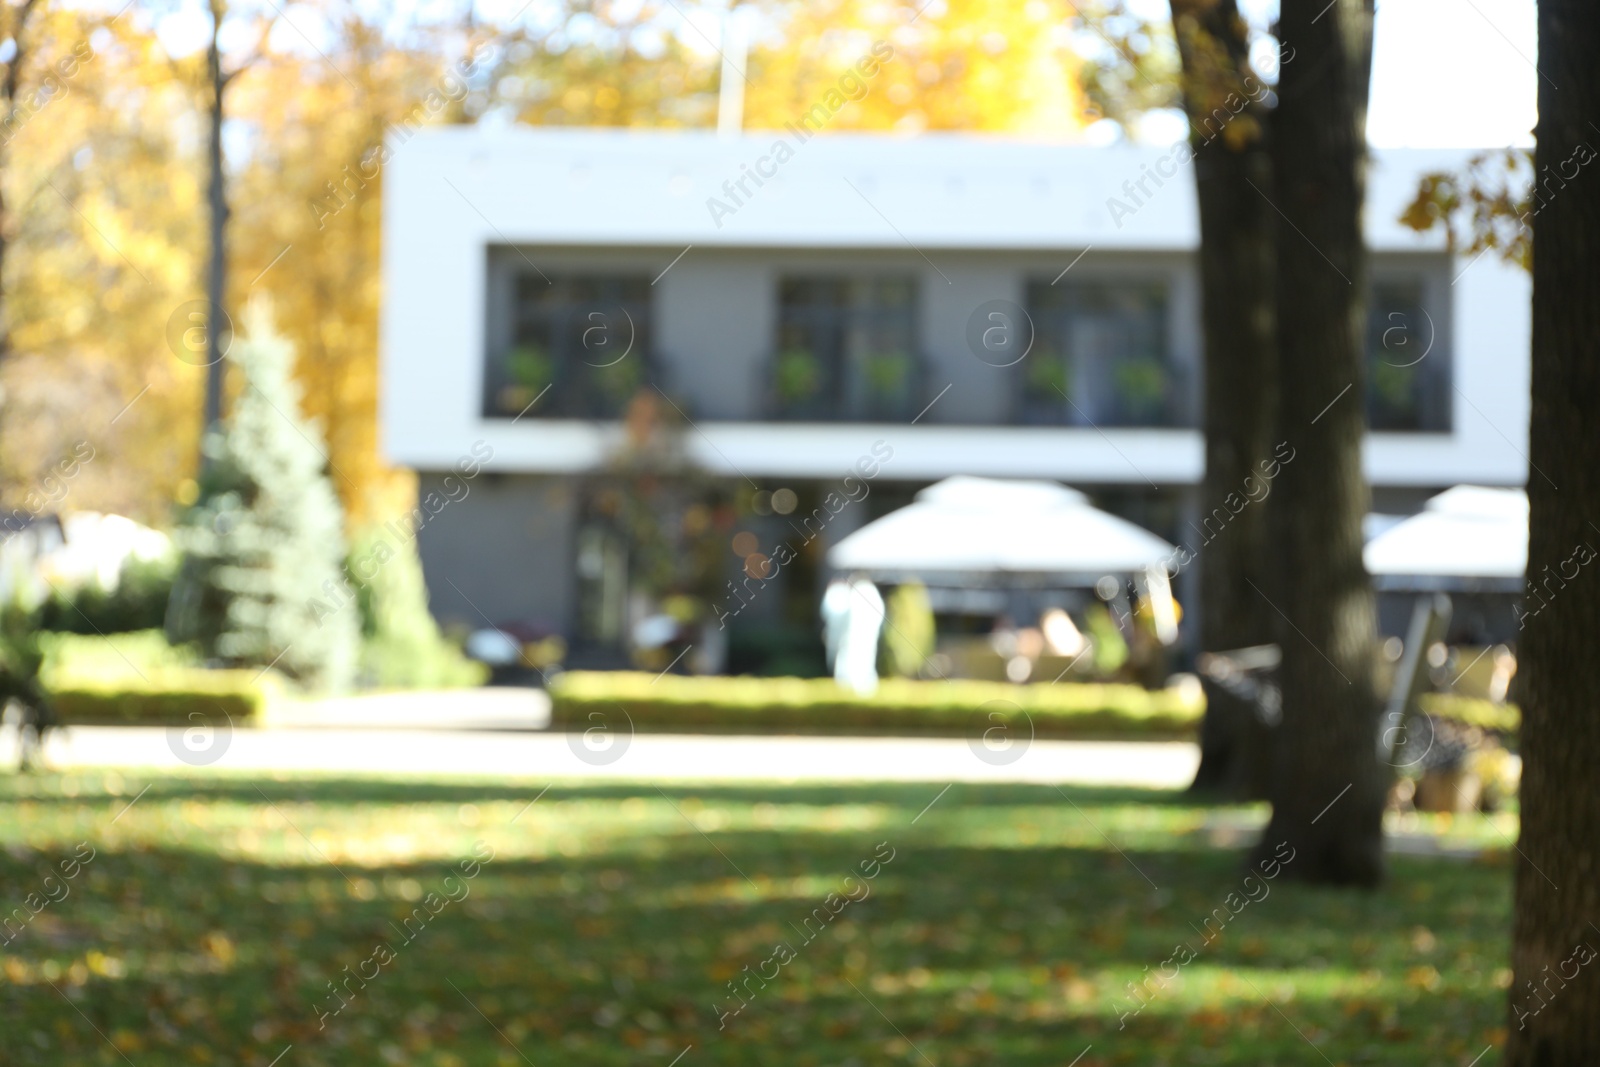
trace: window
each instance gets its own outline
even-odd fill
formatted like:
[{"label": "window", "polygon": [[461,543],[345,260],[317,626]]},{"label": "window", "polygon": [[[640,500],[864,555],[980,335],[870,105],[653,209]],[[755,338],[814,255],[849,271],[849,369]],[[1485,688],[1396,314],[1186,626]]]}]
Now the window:
[{"label": "window", "polygon": [[1169,357],[1167,286],[1158,282],[1084,282],[1055,285],[1041,281],[1028,284],[1027,302],[1034,329],[1034,346],[1019,367],[1021,374],[1020,421],[1031,424],[1117,426],[1179,426],[1183,399],[1177,372]]},{"label": "window", "polygon": [[650,344],[650,289],[648,276],[557,276],[548,281],[542,275],[529,273],[516,277],[510,347],[487,365],[485,414],[491,417],[546,416],[573,418],[618,418],[630,398],[647,381]]},{"label": "window", "polygon": [[1426,311],[1426,281],[1420,278],[1400,279],[1379,277],[1372,285],[1368,310],[1366,409],[1369,429],[1376,431],[1407,432],[1446,432],[1450,431],[1450,403],[1449,358],[1444,336],[1438,335],[1445,316],[1435,316]]},{"label": "window", "polygon": [[777,348],[771,368],[772,406],[777,417],[815,421],[908,420],[917,414],[921,391],[920,363],[915,350],[915,280],[902,277],[866,279],[818,277],[784,279],[780,282]]}]

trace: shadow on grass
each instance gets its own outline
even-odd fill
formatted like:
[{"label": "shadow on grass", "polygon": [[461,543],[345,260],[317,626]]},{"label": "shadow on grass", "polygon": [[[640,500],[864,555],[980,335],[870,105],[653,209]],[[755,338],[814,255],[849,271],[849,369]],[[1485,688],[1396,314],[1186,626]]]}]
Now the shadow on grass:
[{"label": "shadow on grass", "polygon": [[[333,828],[363,820],[392,835],[426,833],[417,804],[527,802],[540,790],[363,780],[158,779],[76,880],[8,946],[0,995],[9,1063],[268,1064],[289,1045],[293,1065],[395,1063],[464,1067],[506,1063],[667,1064],[692,1045],[681,1064],[1059,1064],[1109,1064],[1322,1062],[1308,1041],[1331,1061],[1406,1064],[1465,1063],[1483,1047],[1477,1036],[1504,1021],[1503,993],[1495,984],[1508,922],[1509,878],[1505,868],[1400,858],[1388,890],[1356,895],[1276,884],[1208,944],[1200,927],[1240,884],[1238,853],[1159,838],[1160,820],[1188,811],[1179,793],[1068,789],[1077,811],[1051,787],[959,786],[911,826],[937,790],[926,785],[662,787],[673,802],[778,808],[875,804],[891,808],[892,822],[854,828],[813,812],[805,825],[701,830],[673,814],[655,787],[620,784],[552,787],[549,807],[513,831],[496,829],[499,855],[467,882],[452,861],[331,866],[314,858]],[[214,847],[162,845],[206,804],[263,805],[262,794],[305,815],[306,861],[289,863],[227,857],[250,846],[231,829]],[[0,791],[0,826],[28,808],[40,831],[59,821],[59,846],[0,851],[0,886],[20,900],[78,825],[66,802],[104,807],[105,797],[19,796]],[[1194,963],[1135,1016],[1127,984],[1147,980],[1182,942],[1199,951]],[[871,882],[845,880],[886,842],[894,853]],[[532,859],[512,847],[537,839],[550,850]],[[1082,824],[1093,811],[1111,840]],[[394,957],[374,968],[379,943]]]}]

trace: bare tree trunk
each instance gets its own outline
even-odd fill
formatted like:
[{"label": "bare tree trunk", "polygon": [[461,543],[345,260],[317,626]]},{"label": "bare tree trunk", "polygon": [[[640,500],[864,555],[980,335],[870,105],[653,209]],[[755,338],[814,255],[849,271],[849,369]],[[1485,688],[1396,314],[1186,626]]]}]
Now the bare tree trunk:
[{"label": "bare tree trunk", "polygon": [[209,172],[208,192],[210,249],[207,273],[206,374],[203,430],[208,431],[221,420],[225,377],[222,344],[226,282],[226,256],[225,233],[228,215],[222,142],[225,91],[230,77],[223,72],[218,39],[225,11],[220,3],[211,3],[213,26],[207,54],[210,97],[208,158]]},{"label": "bare tree trunk", "polygon": [[[1233,513],[1227,502],[1252,498],[1271,454],[1277,404],[1273,245],[1276,216],[1263,194],[1271,194],[1271,164],[1266,138],[1265,86],[1249,70],[1247,28],[1232,0],[1170,0],[1183,69],[1184,105],[1191,127],[1201,238],[1199,265],[1204,343],[1204,423],[1206,466],[1201,493],[1203,516],[1199,532],[1201,650],[1215,652],[1272,642],[1274,634],[1272,611],[1248,585],[1266,586],[1266,508],[1254,502]],[[1266,796],[1271,731],[1260,719],[1255,706],[1205,678],[1207,709],[1200,732],[1201,762],[1191,789],[1247,797]],[[1215,530],[1205,522],[1218,507],[1227,519]]]},{"label": "bare tree trunk", "polygon": [[1521,832],[1516,865],[1509,1036],[1504,1063],[1518,1067],[1575,1067],[1600,1063],[1600,790],[1600,657],[1593,644],[1600,627],[1600,568],[1593,566],[1600,540],[1600,441],[1594,421],[1600,408],[1600,176],[1594,164],[1600,139],[1592,123],[1600,113],[1600,8],[1584,0],[1539,0],[1539,89],[1532,255],[1532,399],[1530,431],[1528,597],[1531,612],[1520,643],[1523,689]]},{"label": "bare tree trunk", "polygon": [[1287,841],[1295,856],[1284,873],[1301,881],[1373,886],[1383,877],[1382,813],[1390,772],[1378,753],[1378,705],[1372,679],[1375,633],[1374,600],[1362,558],[1362,520],[1370,501],[1362,466],[1366,256],[1361,226],[1365,152],[1364,127],[1371,54],[1372,0],[1282,0],[1280,37],[1296,54],[1281,70],[1272,133],[1276,183],[1272,196],[1286,223],[1278,228],[1278,328],[1281,434],[1297,456],[1274,484],[1269,519],[1278,580],[1261,593],[1281,615],[1283,713],[1271,784],[1272,816],[1259,847],[1265,854]]}]

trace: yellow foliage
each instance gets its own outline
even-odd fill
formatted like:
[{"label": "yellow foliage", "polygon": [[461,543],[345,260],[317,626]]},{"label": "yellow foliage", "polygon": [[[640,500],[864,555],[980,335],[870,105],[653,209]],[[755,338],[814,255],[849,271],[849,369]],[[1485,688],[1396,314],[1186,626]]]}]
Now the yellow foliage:
[{"label": "yellow foliage", "polygon": [[746,129],[777,129],[797,120],[832,89],[853,96],[851,82],[840,83],[852,70],[864,73],[859,62],[880,41],[894,51],[865,82],[866,93],[833,116],[830,130],[953,130],[1001,132],[1053,139],[1069,137],[1092,119],[1079,79],[1080,59],[1068,46],[1067,30],[1075,9],[1061,0],[950,0],[909,22],[903,8],[864,0],[828,0],[798,7],[775,44],[753,52],[749,66],[745,121]]},{"label": "yellow foliage", "polygon": [[283,331],[296,347],[305,414],[319,424],[328,449],[331,477],[346,509],[348,529],[356,529],[399,512],[414,493],[414,478],[383,464],[377,446],[378,348],[382,167],[377,157],[387,129],[441,78],[446,64],[386,46],[369,26],[352,20],[341,27],[346,48],[328,64],[319,57],[279,57],[241,79],[231,103],[235,114],[251,116],[259,131],[259,149],[231,186],[234,215],[230,236],[230,303],[236,306],[247,293],[270,293]]},{"label": "yellow foliage", "polygon": [[[11,352],[4,370],[5,407],[0,419],[0,496],[12,507],[43,486],[61,509],[98,508],[161,522],[178,481],[190,472],[197,449],[197,419],[184,416],[199,408],[200,371],[176,359],[164,341],[169,313],[193,294],[193,258],[202,234],[187,94],[168,77],[150,38],[123,21],[51,8],[30,23],[20,99],[27,100],[53,75],[60,89],[21,115],[5,148],[4,195],[8,207],[5,312],[11,332]],[[94,448],[94,458],[59,492],[46,473],[81,441]],[[70,77],[63,77],[61,63],[67,56],[81,57]]]}]

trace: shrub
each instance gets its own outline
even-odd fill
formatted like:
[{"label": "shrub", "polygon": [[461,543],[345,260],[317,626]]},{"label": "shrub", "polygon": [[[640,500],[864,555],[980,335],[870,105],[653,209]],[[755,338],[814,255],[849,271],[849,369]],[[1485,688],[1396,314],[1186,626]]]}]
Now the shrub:
[{"label": "shrub", "polygon": [[248,670],[196,671],[188,672],[182,680],[164,676],[154,677],[147,683],[137,678],[91,685],[75,685],[49,691],[60,723],[95,724],[186,725],[199,721],[216,724],[226,720],[237,726],[259,723],[269,700],[264,687],[254,680],[259,672]]},{"label": "shrub", "polygon": [[[48,719],[48,710],[40,682],[40,675],[44,659],[42,636],[37,627],[37,612],[20,597],[14,597],[0,606],[0,713],[13,700],[17,701]],[[24,767],[30,762],[31,757],[25,748],[22,759]]]},{"label": "shrub", "polygon": [[727,628],[727,669],[732,672],[766,677],[783,676],[820,677],[828,674],[819,627],[783,623],[773,624],[735,621]]},{"label": "shrub", "polygon": [[339,582],[344,553],[340,504],[323,470],[327,462],[313,426],[299,417],[299,393],[289,374],[293,350],[274,328],[265,305],[255,302],[245,311],[246,336],[238,337],[228,357],[245,379],[222,430],[209,433],[204,444],[208,460],[197,503],[184,517],[176,539],[186,555],[174,592],[168,626],[175,640],[197,642],[206,658],[225,667],[274,666],[291,677],[316,687],[339,688],[348,681],[355,663],[357,619],[354,612],[330,610],[321,601]]},{"label": "shrub", "polygon": [[480,685],[487,679],[488,667],[464,657],[459,646],[445,637],[429,610],[426,586],[414,536],[409,540],[388,536],[384,530],[371,530],[356,541],[346,567],[355,587],[362,636],[360,679],[363,685],[406,688],[448,688]]},{"label": "shrub", "polygon": [[1520,730],[1520,708],[1513,704],[1498,704],[1485,700],[1449,694],[1424,694],[1420,699],[1422,709],[1429,714],[1441,718],[1502,733],[1513,734]]},{"label": "shrub", "polygon": [[1106,677],[1116,674],[1129,659],[1129,645],[1109,612],[1103,605],[1093,604],[1086,613],[1085,628],[1092,643],[1094,667],[1097,674]]},{"label": "shrub", "polygon": [[926,587],[921,582],[908,582],[898,586],[889,593],[885,624],[882,639],[889,673],[901,677],[916,678],[935,649],[935,621]]},{"label": "shrub", "polygon": [[95,724],[124,723],[188,726],[196,713],[206,722],[220,722],[224,713],[236,726],[259,721],[270,698],[270,682],[257,670],[207,670],[199,667],[199,653],[193,646],[170,646],[161,630],[146,630],[103,637],[55,633],[41,633],[39,643],[43,660],[38,677],[62,722]]},{"label": "shrub", "polygon": [[42,604],[40,625],[44,630],[82,634],[111,634],[158,628],[164,626],[167,607],[177,570],[177,560],[173,558],[142,560],[131,558],[124,563],[115,589],[108,592],[93,582],[71,592],[56,591]]},{"label": "shrub", "polygon": [[1067,683],[1025,686],[973,681],[920,681],[886,678],[872,696],[860,696],[838,687],[831,679],[657,676],[633,672],[568,672],[551,684],[553,726],[590,726],[592,711],[609,716],[624,710],[636,728],[647,730],[739,730],[814,733],[912,734],[971,736],[995,724],[996,713],[1010,722],[1025,712],[1037,737],[1179,737],[1193,734],[1203,711],[1203,700],[1175,690],[1149,691],[1132,685]]},{"label": "shrub", "polygon": [[160,629],[147,629],[105,636],[68,633],[44,633],[38,638],[43,659],[40,675],[46,686],[92,684],[202,668],[199,654],[194,646],[172,646]]}]

